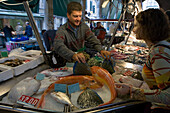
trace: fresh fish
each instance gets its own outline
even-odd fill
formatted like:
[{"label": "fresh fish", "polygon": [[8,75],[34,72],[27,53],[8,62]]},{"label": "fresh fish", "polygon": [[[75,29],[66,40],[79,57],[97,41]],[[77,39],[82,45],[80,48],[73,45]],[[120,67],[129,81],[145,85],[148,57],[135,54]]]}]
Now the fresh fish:
[{"label": "fresh fish", "polygon": [[69,85],[72,84],[79,83],[80,87],[80,89],[87,89],[85,88],[89,87],[93,89],[97,89],[102,87],[103,85],[100,83],[96,83],[93,77],[91,76],[86,76],[80,75],[82,76],[72,76],[60,77],[60,80],[58,80],[48,87],[48,89],[44,91],[43,95],[42,95],[39,103],[38,104],[37,108],[38,108],[42,107],[42,103],[46,101],[44,101],[45,99],[45,97],[47,94],[48,93],[52,90],[53,90],[56,83],[61,84],[65,84]]},{"label": "fresh fish", "polygon": [[97,57],[93,57],[88,60],[88,62],[87,62],[90,67],[95,66],[100,66],[101,67],[102,66],[102,62],[105,60],[103,58],[99,57],[95,56]]},{"label": "fresh fish", "polygon": [[40,81],[41,84],[39,89],[36,93],[36,94],[40,94],[44,92],[50,85],[51,84],[53,83],[51,82],[49,77],[45,77],[44,79]]},{"label": "fresh fish", "polygon": [[109,89],[111,93],[111,97],[110,101],[109,101],[105,103],[100,105],[101,106],[106,105],[111,103],[115,100],[116,96],[116,92],[114,84],[115,83],[113,78],[111,74],[106,70],[102,68],[97,66],[93,66],[92,68],[91,66],[92,75],[95,79],[95,81],[101,84],[103,84],[104,83]]},{"label": "fresh fish", "polygon": [[63,69],[59,70],[55,70],[58,68],[54,69],[48,69],[41,72],[39,72],[47,76],[48,77],[52,76],[59,77],[68,76],[73,74],[73,70],[69,68],[66,69],[68,70],[61,70]]},{"label": "fresh fish", "polygon": [[18,99],[23,95],[31,96],[37,92],[40,87],[40,82],[36,80],[31,77],[26,77],[28,78],[24,79],[17,84],[12,88],[8,94],[8,98],[10,101],[15,103],[15,101],[16,103]]},{"label": "fresh fish", "polygon": [[72,110],[74,110],[79,109],[77,107],[73,105],[69,98],[65,93],[59,92],[52,92],[51,95],[56,101],[62,104],[66,104],[70,106]]},{"label": "fresh fish", "polygon": [[81,108],[86,108],[95,107],[99,105],[104,103],[100,96],[97,94],[98,93],[93,90],[88,88],[82,92],[79,96],[77,100],[77,104],[80,105]]},{"label": "fresh fish", "polygon": [[3,63],[2,64],[9,66],[14,67],[18,66],[24,63],[24,60],[21,60],[16,58],[16,59],[7,60]]}]

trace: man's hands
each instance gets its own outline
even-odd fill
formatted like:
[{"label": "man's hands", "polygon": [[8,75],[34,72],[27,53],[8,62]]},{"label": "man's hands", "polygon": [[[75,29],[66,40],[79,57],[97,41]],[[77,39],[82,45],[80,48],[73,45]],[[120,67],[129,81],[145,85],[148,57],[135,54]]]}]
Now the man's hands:
[{"label": "man's hands", "polygon": [[[85,57],[83,53],[76,53],[78,54],[75,53],[72,58],[74,60],[79,62],[80,63],[86,63]],[[106,59],[110,59],[111,55],[109,51],[101,50],[101,52],[100,52],[103,58]]]},{"label": "man's hands", "polygon": [[111,57],[111,53],[110,52],[105,50],[101,50],[100,52],[103,58],[106,59],[110,59]]},{"label": "man's hands", "polygon": [[85,57],[83,53],[76,53],[78,54],[74,54],[72,58],[74,60],[79,62],[80,63],[86,63]]}]

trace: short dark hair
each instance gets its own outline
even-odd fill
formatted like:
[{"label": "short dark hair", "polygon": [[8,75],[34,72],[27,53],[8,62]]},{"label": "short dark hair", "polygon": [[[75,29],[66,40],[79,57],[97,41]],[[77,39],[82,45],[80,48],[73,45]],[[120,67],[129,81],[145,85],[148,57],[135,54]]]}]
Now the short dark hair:
[{"label": "short dark hair", "polygon": [[154,43],[156,43],[160,41],[165,40],[170,36],[170,30],[169,21],[167,15],[164,14],[161,10],[157,9],[149,9],[139,13],[136,17],[137,22],[140,24],[140,29],[141,27],[143,37],[144,39],[146,38]]},{"label": "short dark hair", "polygon": [[70,14],[73,12],[71,11],[82,11],[82,5],[78,2],[70,2],[67,6],[67,13]]}]

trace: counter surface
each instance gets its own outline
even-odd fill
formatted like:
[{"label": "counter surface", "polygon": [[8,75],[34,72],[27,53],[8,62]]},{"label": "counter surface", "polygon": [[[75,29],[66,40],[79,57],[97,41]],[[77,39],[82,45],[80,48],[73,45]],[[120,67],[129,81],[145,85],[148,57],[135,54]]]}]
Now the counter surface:
[{"label": "counter surface", "polygon": [[16,84],[27,77],[32,77],[39,72],[40,72],[48,68],[49,68],[49,66],[45,64],[42,64],[37,67],[33,69],[29,70],[22,74],[18,76],[16,76],[8,80],[4,81],[0,83],[0,96],[1,96],[7,93],[7,91],[8,93],[10,89]]}]

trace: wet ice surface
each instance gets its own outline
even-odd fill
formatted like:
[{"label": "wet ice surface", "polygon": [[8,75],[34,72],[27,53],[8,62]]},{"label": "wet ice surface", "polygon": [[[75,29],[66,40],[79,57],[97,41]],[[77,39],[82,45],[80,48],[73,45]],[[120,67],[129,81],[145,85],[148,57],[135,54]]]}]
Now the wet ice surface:
[{"label": "wet ice surface", "polygon": [[[43,109],[47,109],[56,111],[63,112],[64,108],[64,104],[61,104],[59,103],[55,100],[48,94],[47,96],[46,94],[45,101],[45,105]],[[99,89],[95,90],[102,99],[104,102],[104,103],[109,101],[110,99],[111,93],[110,95],[110,90],[105,86]],[[77,91],[79,92],[72,93],[71,96],[71,101],[73,104],[74,105],[80,109],[83,109],[78,106],[77,101],[77,100],[79,96],[82,91]],[[114,103],[119,102],[123,101],[122,100],[117,98],[118,99],[115,99]],[[33,96],[37,98],[39,97]]]},{"label": "wet ice surface", "polygon": [[[49,92],[45,97],[45,104],[43,108],[39,108],[39,109],[50,110],[54,111],[63,112],[64,108],[64,104],[58,103],[55,99],[54,100],[51,96]],[[102,99],[104,102],[104,103],[109,101],[111,96],[110,91],[107,87],[108,86],[103,86],[102,88],[98,89],[95,90]],[[74,105],[80,109],[81,109],[77,103],[77,100],[79,96],[82,91],[77,91],[79,92],[72,93],[71,96],[71,101]],[[9,103],[12,104],[8,99],[6,96],[1,102],[5,103]],[[34,98],[38,98],[40,99],[42,94],[36,94],[38,95],[33,95]],[[123,100],[116,98],[113,103],[115,103],[123,101]],[[27,106],[30,107],[32,106]]]}]

